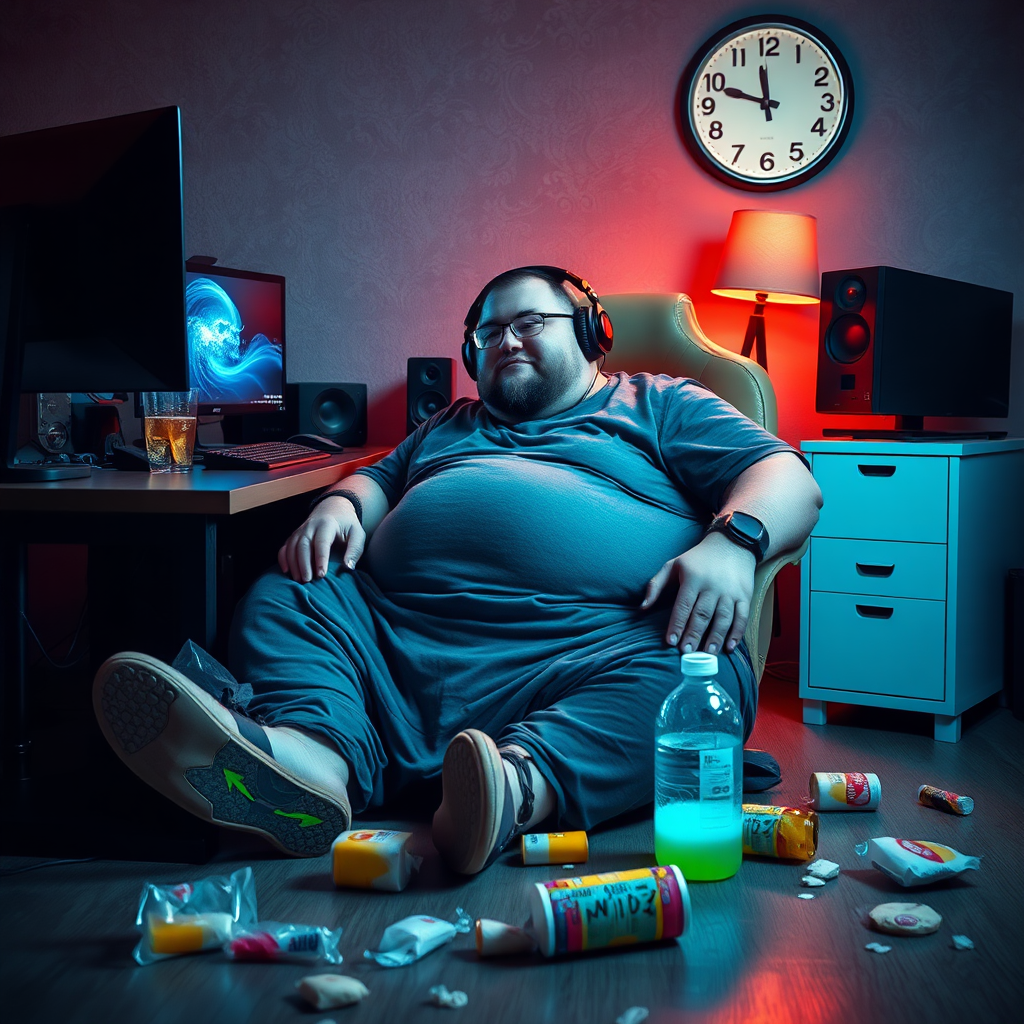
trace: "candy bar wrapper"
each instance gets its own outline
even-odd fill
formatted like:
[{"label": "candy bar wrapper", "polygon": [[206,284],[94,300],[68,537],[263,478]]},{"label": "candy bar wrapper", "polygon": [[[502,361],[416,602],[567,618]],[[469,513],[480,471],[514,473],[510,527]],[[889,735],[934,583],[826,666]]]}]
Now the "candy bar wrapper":
[{"label": "candy bar wrapper", "polygon": [[174,956],[220,948],[229,939],[233,926],[252,924],[257,919],[255,886],[251,866],[233,872],[230,876],[217,876],[197,881],[165,885],[146,883],[141,895],[135,923],[142,935],[133,952],[137,964],[143,965]]},{"label": "candy bar wrapper", "polygon": [[901,839],[890,837],[879,837],[857,845],[855,849],[859,855],[868,857],[874,867],[904,887],[912,887],[924,885],[950,877],[966,870],[980,869],[980,858],[965,855],[947,846],[930,841]]},{"label": "candy bar wrapper", "polygon": [[970,815],[974,808],[974,800],[970,797],[960,795],[928,785],[921,785],[918,791],[918,801],[923,805],[949,813],[962,816]]},{"label": "candy bar wrapper", "polygon": [[399,967],[414,962],[453,939],[456,934],[469,932],[472,928],[472,921],[461,908],[456,908],[456,919],[454,923],[424,915],[408,917],[385,928],[377,950],[366,950],[363,956],[385,967]]},{"label": "candy bar wrapper", "polygon": [[327,928],[276,922],[259,922],[254,925],[233,927],[230,939],[223,947],[229,958],[238,960],[268,962],[288,961],[293,962],[325,962],[338,965],[344,960],[338,949],[342,929],[332,931]]},{"label": "candy bar wrapper", "polygon": [[365,829],[342,832],[332,844],[332,872],[335,885],[396,892],[405,889],[413,872],[420,868],[423,859],[410,853],[409,846],[414,833],[382,829]]}]

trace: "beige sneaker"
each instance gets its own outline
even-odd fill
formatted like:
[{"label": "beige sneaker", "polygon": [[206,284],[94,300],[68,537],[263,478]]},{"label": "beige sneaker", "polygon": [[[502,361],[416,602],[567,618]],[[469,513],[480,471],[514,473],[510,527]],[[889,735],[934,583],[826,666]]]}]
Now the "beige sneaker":
[{"label": "beige sneaker", "polygon": [[[521,823],[532,812],[533,794],[524,760],[509,752],[500,752],[491,738],[479,730],[469,728],[455,736],[446,750],[442,771],[443,800],[433,819],[432,835],[435,846],[450,869],[463,874],[476,874],[491,864],[522,831]],[[522,812],[518,816],[512,791],[502,763],[506,757],[516,768],[524,796]]]},{"label": "beige sneaker", "polygon": [[93,689],[94,709],[102,732],[117,755],[141,779],[168,798],[204,820],[261,835],[284,852],[296,856],[318,856],[328,852],[335,837],[351,826],[351,809],[346,793],[330,792],[297,776],[274,759],[268,736],[256,723],[225,708],[204,690],[168,664],[143,654],[127,652],[110,657],[97,671]]}]

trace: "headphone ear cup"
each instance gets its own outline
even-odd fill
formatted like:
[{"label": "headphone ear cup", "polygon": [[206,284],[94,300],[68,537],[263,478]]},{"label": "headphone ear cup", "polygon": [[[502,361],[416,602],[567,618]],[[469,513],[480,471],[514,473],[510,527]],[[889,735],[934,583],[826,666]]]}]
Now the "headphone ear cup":
[{"label": "headphone ear cup", "polygon": [[594,361],[600,355],[593,332],[593,325],[591,319],[592,307],[577,307],[573,312],[573,329],[578,344],[587,361]]},{"label": "headphone ear cup", "polygon": [[472,380],[476,381],[477,377],[476,364],[475,360],[476,356],[476,346],[468,339],[463,342],[461,350],[463,362],[468,374]]}]

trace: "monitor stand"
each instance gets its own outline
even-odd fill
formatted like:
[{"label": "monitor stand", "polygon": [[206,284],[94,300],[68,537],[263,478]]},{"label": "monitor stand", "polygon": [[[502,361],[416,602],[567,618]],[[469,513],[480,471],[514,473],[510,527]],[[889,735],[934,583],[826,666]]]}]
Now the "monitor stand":
[{"label": "monitor stand", "polygon": [[826,438],[847,438],[855,440],[943,441],[976,440],[995,440],[1007,437],[1007,431],[980,431],[976,432],[958,431],[940,431],[923,429],[923,416],[897,416],[894,429],[866,429],[824,428],[821,435]]}]

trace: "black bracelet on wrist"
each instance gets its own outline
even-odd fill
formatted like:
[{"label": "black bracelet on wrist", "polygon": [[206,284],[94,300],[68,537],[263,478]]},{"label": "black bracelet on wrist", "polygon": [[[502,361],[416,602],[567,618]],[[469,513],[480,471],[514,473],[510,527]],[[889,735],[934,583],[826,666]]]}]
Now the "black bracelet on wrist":
[{"label": "black bracelet on wrist", "polygon": [[314,499],[310,505],[307,515],[312,513],[315,507],[321,502],[329,498],[337,496],[343,497],[350,501],[354,508],[356,513],[357,519],[361,526],[363,521],[363,510],[361,502],[359,498],[355,493],[348,490],[338,489],[336,490],[329,490],[321,494]]}]

